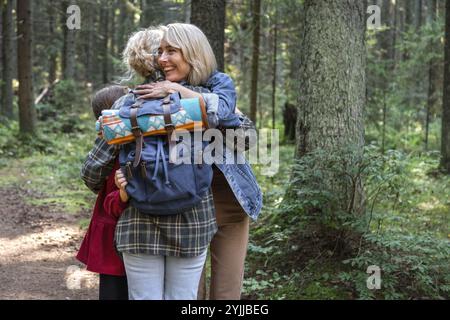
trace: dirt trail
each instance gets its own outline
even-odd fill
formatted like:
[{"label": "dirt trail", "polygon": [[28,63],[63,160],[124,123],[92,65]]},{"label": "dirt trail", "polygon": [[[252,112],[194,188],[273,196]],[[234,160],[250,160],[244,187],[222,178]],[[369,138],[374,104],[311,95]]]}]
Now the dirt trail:
[{"label": "dirt trail", "polygon": [[60,207],[47,205],[32,206],[25,203],[24,198],[40,198],[36,194],[21,188],[0,188],[2,203],[0,207],[0,299],[53,299],[58,300],[97,299],[98,281],[97,275],[84,270],[83,266],[74,257],[82,239],[84,231],[79,228],[78,221],[83,215],[88,217],[89,213],[76,215],[64,213]]}]

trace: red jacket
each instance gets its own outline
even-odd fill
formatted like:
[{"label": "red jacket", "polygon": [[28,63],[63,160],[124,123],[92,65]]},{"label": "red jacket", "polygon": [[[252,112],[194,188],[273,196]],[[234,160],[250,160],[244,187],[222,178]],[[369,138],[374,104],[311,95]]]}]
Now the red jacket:
[{"label": "red jacket", "polygon": [[120,167],[116,158],[116,162],[112,171],[102,189],[98,194],[90,224],[77,255],[76,258],[83,263],[86,264],[87,270],[98,273],[118,276],[125,275],[125,271],[123,262],[116,252],[114,244],[114,234],[117,221],[123,211],[127,207],[127,203],[124,203],[120,200],[119,191],[114,182],[115,172]]}]

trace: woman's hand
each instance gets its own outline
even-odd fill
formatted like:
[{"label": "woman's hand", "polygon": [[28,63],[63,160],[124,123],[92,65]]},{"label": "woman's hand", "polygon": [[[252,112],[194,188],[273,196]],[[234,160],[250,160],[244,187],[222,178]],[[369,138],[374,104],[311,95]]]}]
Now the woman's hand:
[{"label": "woman's hand", "polygon": [[180,90],[182,87],[180,84],[166,80],[163,81],[147,84],[137,86],[134,92],[139,95],[138,99],[142,99],[159,98],[165,97],[170,94]]},{"label": "woman's hand", "polygon": [[121,169],[118,169],[115,174],[115,183],[120,192],[120,198],[122,202],[128,202],[129,198],[129,197],[125,189],[128,183],[126,179],[124,174],[122,173]]}]

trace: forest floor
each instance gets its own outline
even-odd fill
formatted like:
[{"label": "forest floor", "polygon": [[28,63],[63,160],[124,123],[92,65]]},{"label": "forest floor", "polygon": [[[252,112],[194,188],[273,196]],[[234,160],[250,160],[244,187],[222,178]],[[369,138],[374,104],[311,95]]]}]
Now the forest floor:
[{"label": "forest floor", "polygon": [[67,214],[60,204],[54,204],[31,205],[28,200],[39,199],[42,195],[21,186],[12,186],[10,187],[1,187],[2,203],[0,207],[0,299],[65,300],[78,300],[97,299],[98,276],[85,270],[75,258],[76,252],[81,242],[84,232],[79,225],[80,218],[84,217],[87,213]]}]

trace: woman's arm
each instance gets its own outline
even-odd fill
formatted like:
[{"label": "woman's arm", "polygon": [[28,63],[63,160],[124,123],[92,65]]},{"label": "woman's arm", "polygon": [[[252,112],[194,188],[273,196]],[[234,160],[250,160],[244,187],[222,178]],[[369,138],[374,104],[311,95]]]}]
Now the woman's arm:
[{"label": "woman's arm", "polygon": [[156,83],[145,84],[137,86],[137,90],[134,90],[135,93],[139,95],[138,99],[148,99],[165,97],[169,94],[176,92],[180,93],[181,98],[198,98],[203,99],[201,93],[191,90],[177,83],[165,80],[166,81],[154,82]]},{"label": "woman's arm", "polygon": [[[236,104],[236,92],[234,84],[231,78],[227,74],[215,71],[209,78],[205,86],[212,93],[217,94],[219,98],[217,115],[219,120],[219,124],[225,127],[238,127],[241,123],[238,116],[235,112]],[[139,94],[141,99],[152,98],[157,98],[164,97],[171,93],[178,91],[182,98],[191,98],[198,97],[202,100],[202,93],[191,90],[177,83],[167,81],[163,81],[149,84],[139,85],[135,93]]]},{"label": "woman's arm", "polygon": [[218,119],[217,112],[219,104],[219,99],[217,94],[212,93],[208,90],[202,87],[191,87],[189,88],[170,81],[162,81],[156,83],[141,85],[134,91],[136,94],[140,94],[139,99],[166,97],[167,95],[175,92],[179,92],[181,98],[199,98],[200,102],[206,105],[206,110],[209,128],[213,128],[217,127],[219,122]]},{"label": "woman's arm", "polygon": [[227,74],[215,71],[207,81],[206,86],[211,92],[217,94],[219,97],[218,115],[220,122],[226,121],[233,125],[226,124],[226,126],[236,126],[240,124],[239,120],[235,113],[237,96],[235,87],[232,79]]}]

